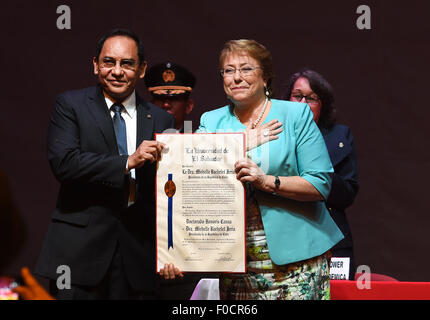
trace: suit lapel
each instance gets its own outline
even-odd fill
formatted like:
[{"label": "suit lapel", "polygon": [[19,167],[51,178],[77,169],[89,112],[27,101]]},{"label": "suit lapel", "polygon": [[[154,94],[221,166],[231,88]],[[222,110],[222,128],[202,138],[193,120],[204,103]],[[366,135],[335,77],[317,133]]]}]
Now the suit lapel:
[{"label": "suit lapel", "polygon": [[[101,88],[97,86],[92,93],[88,94],[89,102],[89,111],[94,119],[96,124],[102,132],[105,141],[111,154],[117,154],[118,150],[115,133],[111,116],[109,111]],[[147,102],[140,98],[136,91],[137,126],[137,132],[136,147],[137,149],[143,140],[153,140],[153,117]]]},{"label": "suit lapel", "polygon": [[153,117],[148,106],[147,102],[140,98],[136,91],[136,96],[137,118],[137,134],[136,147],[137,149],[143,140],[153,140]]},{"label": "suit lapel", "polygon": [[335,125],[335,126],[330,129],[321,128],[321,131],[323,135],[329,154],[333,167],[334,167],[338,164],[346,157],[351,153],[352,148],[350,143],[343,132]]},{"label": "suit lapel", "polygon": [[97,126],[98,126],[102,133],[105,141],[111,154],[118,154],[118,150],[115,133],[111,116],[109,111],[101,88],[98,85],[93,92],[89,94],[89,111],[93,117]]}]

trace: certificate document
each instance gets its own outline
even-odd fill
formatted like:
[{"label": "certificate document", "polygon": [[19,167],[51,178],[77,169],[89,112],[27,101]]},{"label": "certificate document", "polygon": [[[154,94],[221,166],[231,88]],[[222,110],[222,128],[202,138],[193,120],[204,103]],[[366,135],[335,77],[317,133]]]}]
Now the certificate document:
[{"label": "certificate document", "polygon": [[234,168],[235,162],[245,156],[245,137],[243,133],[221,133],[167,134],[156,134],[156,140],[165,143],[167,147],[163,151],[162,158],[158,164],[156,180],[156,233],[157,271],[164,267],[164,263],[172,263],[182,271],[189,272],[245,272],[245,191],[241,182],[237,180]]}]

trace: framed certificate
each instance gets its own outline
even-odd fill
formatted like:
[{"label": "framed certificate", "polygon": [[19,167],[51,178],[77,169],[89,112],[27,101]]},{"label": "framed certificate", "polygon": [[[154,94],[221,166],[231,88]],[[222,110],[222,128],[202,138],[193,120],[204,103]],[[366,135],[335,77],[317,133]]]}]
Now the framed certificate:
[{"label": "framed certificate", "polygon": [[245,137],[243,133],[207,133],[185,134],[165,133],[167,134],[156,134],[156,140],[165,143],[167,147],[163,151],[162,158],[158,164],[156,180],[156,268],[157,272],[167,263],[172,263],[183,272],[245,272],[246,261],[245,244],[245,191],[241,182],[237,180],[234,165],[236,161],[245,156]]}]

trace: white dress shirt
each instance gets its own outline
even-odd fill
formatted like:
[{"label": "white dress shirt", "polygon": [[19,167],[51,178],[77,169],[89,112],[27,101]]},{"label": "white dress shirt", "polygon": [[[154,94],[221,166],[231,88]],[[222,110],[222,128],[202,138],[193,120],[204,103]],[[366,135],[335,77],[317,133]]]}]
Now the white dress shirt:
[{"label": "white dress shirt", "polygon": [[[136,97],[135,90],[134,92],[121,103],[124,107],[121,113],[121,115],[124,120],[126,125],[127,147],[128,155],[132,155],[136,150],[137,128],[137,118]],[[114,112],[110,110],[111,106],[115,103],[106,96],[105,95],[105,100],[108,108],[110,112],[112,119],[114,116]],[[135,169],[131,169],[130,174],[131,178],[135,180],[136,176]],[[133,203],[129,199],[129,206]],[[128,160],[127,164],[125,169],[129,168],[128,167]]]}]

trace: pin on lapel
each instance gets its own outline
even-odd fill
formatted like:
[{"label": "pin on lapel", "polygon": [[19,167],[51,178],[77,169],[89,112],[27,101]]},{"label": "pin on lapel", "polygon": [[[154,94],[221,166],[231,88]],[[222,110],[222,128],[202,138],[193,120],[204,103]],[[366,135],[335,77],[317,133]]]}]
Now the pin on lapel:
[{"label": "pin on lapel", "polygon": [[339,145],[340,148],[343,148],[344,146],[343,142],[340,142]]}]

